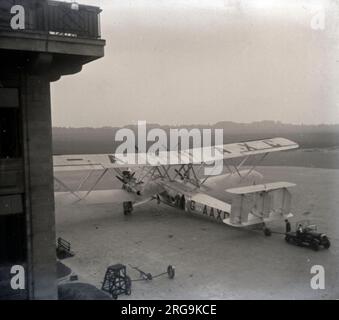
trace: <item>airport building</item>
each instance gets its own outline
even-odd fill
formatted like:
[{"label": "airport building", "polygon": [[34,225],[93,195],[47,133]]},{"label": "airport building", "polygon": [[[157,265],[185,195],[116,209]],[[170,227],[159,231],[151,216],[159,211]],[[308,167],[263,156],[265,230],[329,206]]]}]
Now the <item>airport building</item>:
[{"label": "airport building", "polygon": [[[52,139],[50,83],[57,80],[62,76],[80,72],[83,65],[104,56],[105,41],[100,38],[100,8],[82,5],[70,1],[66,2],[45,0],[0,0],[0,7],[0,299],[57,299],[56,252],[52,150]],[[14,290],[11,281],[15,273],[11,274],[13,265],[24,266],[25,287]]]}]

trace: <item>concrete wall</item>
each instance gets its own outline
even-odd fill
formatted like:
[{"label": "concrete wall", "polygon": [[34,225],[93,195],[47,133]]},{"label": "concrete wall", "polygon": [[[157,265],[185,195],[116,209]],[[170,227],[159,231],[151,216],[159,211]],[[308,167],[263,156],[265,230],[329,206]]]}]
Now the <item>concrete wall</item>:
[{"label": "concrete wall", "polygon": [[27,240],[22,246],[27,246],[27,270],[29,299],[57,299],[57,293],[55,221],[54,210],[54,189],[52,154],[52,137],[50,91],[50,81],[57,81],[61,75],[71,74],[81,71],[82,65],[104,56],[105,41],[98,39],[85,39],[70,37],[54,36],[47,34],[6,31],[0,31],[0,88],[19,88],[20,108],[22,112],[22,121],[23,159],[0,159],[0,177],[6,177],[14,181],[10,189],[0,191],[0,197],[12,194],[24,198],[24,214],[26,218],[26,234],[23,238]]},{"label": "concrete wall", "polygon": [[[17,88],[21,119],[18,124],[20,128],[23,149],[22,158],[14,159],[6,159],[1,162],[1,177],[8,175],[19,178],[13,178],[13,186],[8,187],[0,186],[0,197],[5,198],[9,195],[23,198],[24,209],[22,214],[26,216],[26,232],[23,232],[21,224],[12,232],[24,234],[11,241],[23,241],[16,244],[6,244],[8,250],[14,250],[17,244],[27,249],[27,261],[21,261],[26,266],[27,290],[29,299],[57,299],[55,231],[52,149],[51,113],[50,98],[50,85],[48,77],[30,75],[23,70],[17,70],[16,61],[8,61],[6,65],[0,65],[1,69],[0,79],[2,88]],[[19,292],[11,292],[9,283],[3,285],[8,289],[8,298],[12,295],[14,299],[18,297]],[[1,265],[8,271],[11,265],[5,265],[0,261]],[[26,296],[22,294],[22,299]]]},{"label": "concrete wall", "polygon": [[23,127],[25,163],[26,191],[26,204],[28,228],[28,264],[30,269],[29,286],[30,298],[39,299],[57,299],[56,274],[55,226],[54,207],[54,194],[52,152],[51,114],[50,101],[50,85],[48,79],[41,76],[33,76],[25,74],[22,78],[21,94],[23,113]]}]

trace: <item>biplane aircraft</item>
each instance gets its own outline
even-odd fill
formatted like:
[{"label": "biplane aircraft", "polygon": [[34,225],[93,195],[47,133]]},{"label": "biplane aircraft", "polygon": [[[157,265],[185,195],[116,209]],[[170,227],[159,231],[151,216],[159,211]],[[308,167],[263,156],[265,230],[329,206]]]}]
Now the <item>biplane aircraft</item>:
[{"label": "biplane aircraft", "polygon": [[[253,225],[263,226],[264,233],[269,236],[269,230],[265,224],[278,219],[284,220],[293,216],[291,212],[291,194],[288,189],[295,185],[287,182],[277,182],[261,184],[263,176],[255,169],[267,155],[273,152],[295,149],[299,147],[297,143],[283,138],[268,139],[215,146],[221,153],[222,162],[227,172],[216,176],[212,174],[207,176],[201,175],[201,171],[215,160],[211,154],[202,163],[200,159],[195,159],[193,151],[207,152],[205,148],[193,149],[178,151],[161,151],[156,154],[130,154],[68,155],[54,156],[54,174],[56,182],[61,186],[64,192],[56,192],[56,201],[66,199],[71,202],[76,202],[88,204],[122,203],[125,215],[130,214],[134,208],[153,200],[189,212],[207,216],[234,227],[247,227]],[[73,190],[58,177],[58,172],[84,170],[89,172],[79,185],[78,190]],[[122,185],[121,189],[103,190],[95,190],[102,179],[109,172],[113,172]],[[89,190],[80,191],[85,182],[89,181],[93,172],[100,170]],[[145,158],[142,165],[133,162],[136,156]],[[216,191],[219,195],[215,196]]]}]

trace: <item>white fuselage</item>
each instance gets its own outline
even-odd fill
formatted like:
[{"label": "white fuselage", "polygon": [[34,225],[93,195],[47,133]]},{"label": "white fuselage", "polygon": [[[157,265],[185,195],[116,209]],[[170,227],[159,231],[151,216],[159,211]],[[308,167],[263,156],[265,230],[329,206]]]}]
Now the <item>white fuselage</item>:
[{"label": "white fuselage", "polygon": [[243,170],[239,172],[226,174],[213,177],[210,177],[199,189],[189,182],[185,182],[177,180],[167,184],[164,182],[163,187],[165,188],[166,192],[159,195],[161,201],[166,204],[179,209],[198,214],[208,216],[217,220],[223,220],[227,218],[230,212],[216,208],[211,205],[201,204],[191,200],[188,195],[191,193],[193,194],[200,191],[215,197],[220,200],[229,203],[231,202],[231,197],[227,195],[225,190],[236,187],[249,186],[260,183],[264,177],[260,173],[254,170]]}]

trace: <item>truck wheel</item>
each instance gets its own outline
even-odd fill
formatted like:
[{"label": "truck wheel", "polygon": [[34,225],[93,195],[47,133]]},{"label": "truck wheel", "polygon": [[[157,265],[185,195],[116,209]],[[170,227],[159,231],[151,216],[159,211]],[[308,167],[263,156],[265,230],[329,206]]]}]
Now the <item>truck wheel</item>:
[{"label": "truck wheel", "polygon": [[319,250],[319,246],[318,242],[315,241],[311,243],[311,246],[314,251],[318,251]]},{"label": "truck wheel", "polygon": [[328,239],[324,245],[324,248],[327,249],[329,249],[331,244],[329,240]]}]

